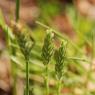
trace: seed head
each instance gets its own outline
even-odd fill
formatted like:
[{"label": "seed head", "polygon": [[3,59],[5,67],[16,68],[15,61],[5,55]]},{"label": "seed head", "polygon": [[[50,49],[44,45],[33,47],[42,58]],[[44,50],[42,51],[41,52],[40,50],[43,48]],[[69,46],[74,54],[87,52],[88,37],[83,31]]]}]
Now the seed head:
[{"label": "seed head", "polygon": [[64,65],[66,64],[64,64],[66,52],[66,46],[63,41],[60,47],[58,51],[57,49],[55,52],[55,59],[56,63],[55,66],[55,70],[57,78],[57,79],[61,79],[63,75],[64,71]]},{"label": "seed head", "polygon": [[13,31],[17,39],[17,41],[20,47],[20,49],[26,60],[27,59],[28,60],[31,53],[31,49],[32,49],[34,43],[34,39],[28,34],[30,33],[26,33],[26,31],[21,32],[23,31],[20,29],[15,25],[14,24]]},{"label": "seed head", "polygon": [[53,54],[54,49],[53,42],[53,38],[54,34],[53,36],[52,30],[49,29],[47,32],[47,34],[45,38],[44,43],[42,50],[42,57],[44,65],[48,64],[50,61]]}]

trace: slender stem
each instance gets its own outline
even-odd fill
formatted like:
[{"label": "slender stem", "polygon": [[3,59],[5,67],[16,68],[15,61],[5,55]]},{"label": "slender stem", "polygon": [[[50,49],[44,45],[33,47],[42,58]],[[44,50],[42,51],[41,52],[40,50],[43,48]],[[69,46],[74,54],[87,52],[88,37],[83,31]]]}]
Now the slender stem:
[{"label": "slender stem", "polygon": [[19,15],[20,5],[20,0],[16,0],[16,12],[15,13],[16,17],[16,21],[17,23],[19,19]]},{"label": "slender stem", "polygon": [[[17,77],[16,73],[17,69],[17,68],[14,62],[13,61],[12,67],[14,80],[14,84],[13,91],[13,95],[17,95],[16,85]],[[16,13],[15,11],[16,18],[16,22],[18,22],[19,18],[19,0],[16,0]],[[12,55],[16,56],[16,52],[14,51],[16,51],[14,45],[12,48]],[[9,33],[8,28],[7,26],[8,36],[9,39]],[[10,45],[10,41],[8,38],[8,44]]]},{"label": "slender stem", "polygon": [[57,95],[60,95],[61,91],[61,80],[58,80],[57,85]]},{"label": "slender stem", "polygon": [[[17,95],[16,83],[17,79],[17,67],[14,61],[12,60],[11,59],[12,65],[12,75],[14,80],[13,85],[13,95]],[[13,57],[14,56],[16,56],[16,52],[15,47],[14,47],[9,48],[11,49]]]},{"label": "slender stem", "polygon": [[16,87],[17,81],[16,83],[17,79],[17,67],[15,63],[15,62],[12,61],[13,65],[12,66],[13,71],[12,69],[13,73],[14,81],[13,94],[13,95],[17,95],[17,91]]},{"label": "slender stem", "polygon": [[49,95],[49,78],[48,69],[48,65],[46,65],[45,72],[46,73],[45,77],[45,81],[46,93],[45,95]]},{"label": "slender stem", "polygon": [[29,95],[29,62],[30,61],[26,60],[26,95]]}]

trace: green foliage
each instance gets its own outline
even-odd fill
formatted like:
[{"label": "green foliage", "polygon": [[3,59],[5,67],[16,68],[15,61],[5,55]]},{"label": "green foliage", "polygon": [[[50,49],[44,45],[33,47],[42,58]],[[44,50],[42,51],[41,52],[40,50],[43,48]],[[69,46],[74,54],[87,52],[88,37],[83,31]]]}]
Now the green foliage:
[{"label": "green foliage", "polygon": [[[19,30],[17,26],[13,27],[13,33],[11,28],[5,23],[4,16],[3,17],[1,10],[0,13],[0,29],[1,27],[7,36],[8,33],[8,38],[5,40],[10,40],[10,44],[9,46],[12,52],[15,52],[15,55],[11,53],[10,57],[12,61],[12,65],[16,64],[15,71],[16,75],[19,75],[16,77],[14,74],[14,79],[16,82],[15,78],[23,76],[21,77],[26,80],[26,95],[29,95],[29,89],[34,88],[30,91],[34,90],[33,95],[38,95],[36,94],[42,95],[48,95],[50,94],[55,95],[57,90],[57,95],[61,95],[61,87],[64,85],[63,91],[65,87],[66,89],[67,87],[68,91],[65,95],[77,95],[78,93],[81,95],[89,95],[93,94],[94,95],[95,91],[87,88],[90,81],[93,85],[95,81],[95,80],[93,76],[94,71],[92,70],[94,57],[95,57],[95,52],[94,48],[95,44],[94,34],[95,36],[94,30],[92,34],[92,31],[93,27],[93,23],[86,18],[85,18],[81,16],[76,12],[74,7],[70,6],[67,6],[68,11],[67,9],[65,12],[67,11],[71,22],[75,32],[76,37],[75,41],[71,39],[66,35],[59,32],[53,29],[48,26],[46,26],[52,24],[52,18],[60,14],[61,10],[60,12],[61,7],[57,0],[50,0],[52,1],[44,0],[37,0],[41,3],[37,4],[40,6],[41,10],[41,14],[39,18],[39,20],[41,20],[45,22],[47,25],[44,25],[43,23],[37,22],[38,26],[39,27],[34,27],[33,30],[32,29],[28,31]],[[60,40],[64,40],[59,48],[55,52],[54,56],[55,58],[55,62],[54,60],[52,56],[53,56],[54,50],[54,39],[56,42],[56,38],[60,43]],[[18,23],[19,19],[19,10],[20,0],[16,0],[16,24]],[[43,28],[41,27],[43,27],[48,30],[45,39],[42,38],[44,38],[44,34],[46,34]],[[50,81],[53,80],[52,83],[53,83],[52,87],[48,85],[51,85]],[[64,74],[64,69],[68,69],[67,70],[66,74]],[[42,73],[44,69],[44,73],[43,75],[44,79],[43,81],[42,74]],[[55,92],[55,86],[57,82],[57,88]],[[85,53],[92,54],[90,57]],[[29,80],[33,83],[31,87]],[[33,38],[35,38],[36,42],[35,46],[34,44],[35,42]],[[67,43],[65,43],[65,41],[68,41],[68,46],[67,48]],[[79,92],[75,92],[78,88]],[[42,56],[40,56],[41,51],[42,52]],[[43,94],[45,89],[46,93],[44,94]],[[86,48],[91,50],[87,51]],[[19,70],[17,70],[17,67],[19,67]],[[65,63],[67,67],[65,68]],[[13,34],[14,31],[15,37]],[[44,43],[41,42],[44,40]],[[42,45],[43,43],[43,47],[42,49]],[[56,77],[55,79],[55,75],[56,73]],[[63,78],[64,76],[64,80],[62,80]],[[83,93],[87,92],[87,94]],[[31,35],[30,33],[32,30]],[[52,61],[52,64],[48,64],[51,63]],[[46,87],[42,86],[45,85]],[[87,65],[91,64],[90,65],[90,66]],[[88,66],[88,68],[85,67]],[[55,35],[55,40],[54,38]],[[27,64],[22,64],[25,63]],[[33,64],[28,64],[31,63]],[[64,81],[63,83],[61,82]]]}]

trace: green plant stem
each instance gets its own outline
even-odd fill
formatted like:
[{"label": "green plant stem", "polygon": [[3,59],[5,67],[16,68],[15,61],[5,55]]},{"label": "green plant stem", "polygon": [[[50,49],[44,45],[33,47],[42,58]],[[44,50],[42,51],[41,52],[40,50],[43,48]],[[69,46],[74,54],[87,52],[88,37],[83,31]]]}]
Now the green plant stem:
[{"label": "green plant stem", "polygon": [[58,80],[57,83],[57,95],[62,95],[60,94],[61,92],[61,80]]},{"label": "green plant stem", "polygon": [[20,5],[20,0],[16,0],[16,13],[15,11],[16,18],[16,22],[18,22],[19,18]]},{"label": "green plant stem", "polygon": [[[17,95],[16,83],[17,81],[17,67],[14,61],[12,60],[11,59],[12,65],[12,75],[14,80],[13,85],[13,95]],[[14,56],[16,56],[16,51],[15,47],[11,47],[10,49],[12,52],[10,53]],[[10,45],[10,44],[9,43],[9,45]]]},{"label": "green plant stem", "polygon": [[26,95],[29,95],[29,62],[30,61],[26,60]]},{"label": "green plant stem", "polygon": [[48,65],[46,65],[45,70],[45,81],[46,93],[45,95],[49,95],[49,78],[48,69]]},{"label": "green plant stem", "polygon": [[16,84],[17,78],[17,67],[15,63],[15,62],[12,61],[13,65],[12,66],[13,71],[12,69],[14,80],[14,82],[13,86],[14,84],[13,91],[13,95],[17,95],[17,91],[16,86],[17,82]]}]

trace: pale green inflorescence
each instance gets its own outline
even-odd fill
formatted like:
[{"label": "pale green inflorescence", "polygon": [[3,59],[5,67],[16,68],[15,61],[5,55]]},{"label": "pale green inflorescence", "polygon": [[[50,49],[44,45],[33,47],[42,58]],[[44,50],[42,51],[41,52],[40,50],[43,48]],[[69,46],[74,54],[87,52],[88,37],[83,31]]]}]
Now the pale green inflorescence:
[{"label": "pale green inflorescence", "polygon": [[62,77],[64,73],[64,68],[65,62],[64,64],[66,53],[66,43],[65,45],[63,41],[59,49],[55,51],[55,60],[56,62],[55,67],[55,71],[57,79],[60,80]]},{"label": "pale green inflorescence", "polygon": [[30,55],[32,47],[33,47],[33,41],[30,40],[32,39],[28,39],[30,38],[26,36],[22,34],[20,36],[19,34],[18,41],[21,51],[24,55],[26,59],[28,59]]},{"label": "pale green inflorescence", "polygon": [[49,63],[53,54],[54,48],[53,44],[53,40],[54,34],[53,36],[52,30],[48,30],[47,33],[46,38],[45,36],[44,44],[42,50],[42,54],[43,64],[46,65]]}]

